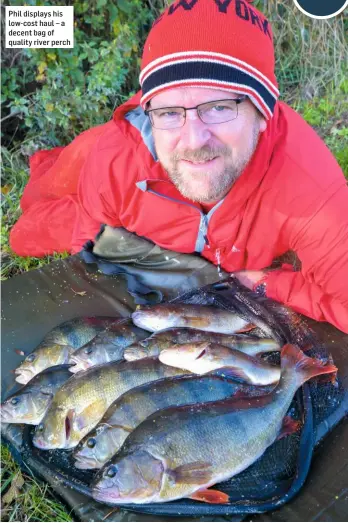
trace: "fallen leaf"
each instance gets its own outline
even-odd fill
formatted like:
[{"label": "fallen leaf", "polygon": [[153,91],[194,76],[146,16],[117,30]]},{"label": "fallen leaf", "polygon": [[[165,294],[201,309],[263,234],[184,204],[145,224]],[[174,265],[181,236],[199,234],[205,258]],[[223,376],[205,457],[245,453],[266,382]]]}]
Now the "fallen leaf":
[{"label": "fallen leaf", "polygon": [[102,521],[104,521],[110,516],[115,513],[119,511],[121,509],[118,507],[116,507],[109,512],[103,517]]},{"label": "fallen leaf", "polygon": [[14,500],[18,497],[20,493],[20,489],[23,487],[24,483],[24,479],[20,471],[19,471],[13,479],[10,487],[6,493],[2,498],[3,504],[6,505],[10,504]]},{"label": "fallen leaf", "polygon": [[1,193],[5,195],[9,193],[11,190],[13,186],[9,184],[2,186],[1,189]]},{"label": "fallen leaf", "polygon": [[87,293],[87,291],[76,291],[73,289],[71,289],[74,293],[81,296],[85,296]]}]

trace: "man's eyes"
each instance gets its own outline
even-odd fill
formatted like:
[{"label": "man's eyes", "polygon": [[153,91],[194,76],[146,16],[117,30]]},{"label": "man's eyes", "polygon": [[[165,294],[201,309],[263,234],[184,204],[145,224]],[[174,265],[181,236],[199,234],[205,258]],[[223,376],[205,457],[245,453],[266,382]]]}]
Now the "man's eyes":
[{"label": "man's eyes", "polygon": [[165,111],[159,111],[155,112],[155,115],[159,117],[172,117],[179,116],[183,113],[179,110],[167,110]]},{"label": "man's eyes", "polygon": [[213,105],[215,106],[206,107],[206,111],[211,111],[222,112],[227,110],[231,110],[232,109],[231,106],[225,105]]}]

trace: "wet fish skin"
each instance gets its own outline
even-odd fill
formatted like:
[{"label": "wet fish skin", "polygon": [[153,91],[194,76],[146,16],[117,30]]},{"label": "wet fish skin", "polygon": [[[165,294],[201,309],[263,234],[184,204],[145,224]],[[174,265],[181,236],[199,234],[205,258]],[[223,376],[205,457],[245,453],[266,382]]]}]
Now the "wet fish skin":
[{"label": "wet fish skin", "polygon": [[132,314],[132,319],[135,324],[140,327],[153,332],[169,328],[180,327],[190,327],[205,331],[216,332],[227,334],[231,334],[253,328],[253,325],[236,314],[228,311],[209,306],[186,304],[160,304],[155,306],[139,306],[137,310]]},{"label": "wet fish skin", "polygon": [[108,317],[81,317],[65,322],[51,330],[44,338],[34,351],[29,354],[15,371],[17,383],[26,384],[37,374],[50,367],[68,363],[71,354],[77,349],[84,345],[96,336],[100,332],[111,326],[115,322],[120,321],[120,318]]},{"label": "wet fish skin", "polygon": [[99,316],[93,316],[91,317],[81,317],[72,319],[61,324],[54,328],[44,337],[43,342],[47,344],[53,344],[68,345],[75,349],[79,348],[94,338],[98,333],[103,331],[111,326],[116,322],[117,323],[124,319],[119,317]]},{"label": "wet fish skin", "polygon": [[149,358],[133,362],[112,362],[90,368],[74,375],[57,391],[51,404],[43,420],[36,428],[33,440],[34,445],[44,450],[59,448],[74,448],[79,442],[101,419],[108,407],[122,394],[136,386],[165,377],[187,374],[187,371],[164,365],[157,360]]},{"label": "wet fish skin", "polygon": [[149,332],[134,326],[130,320],[126,319],[116,323],[116,322],[103,332],[100,333],[91,341],[75,351],[70,357],[69,362],[74,365],[69,369],[73,373],[86,369],[92,366],[123,359],[124,349],[133,343],[148,337]]},{"label": "wet fish skin", "polygon": [[180,361],[180,366],[196,374],[203,374],[221,369],[222,374],[228,376],[233,376],[241,378],[248,383],[254,385],[266,385],[277,383],[280,377],[280,367],[272,365],[261,359],[250,356],[240,351],[221,346],[217,344],[204,342],[180,344],[174,345],[162,351],[159,356],[160,361],[165,364],[177,366]]},{"label": "wet fish skin", "polygon": [[73,453],[76,460],[75,466],[80,469],[99,468],[105,464],[121,447],[128,435],[145,419],[157,411],[171,406],[175,406],[213,401],[233,396],[238,391],[249,395],[253,393],[259,395],[270,392],[271,387],[261,387],[256,391],[251,391],[250,388],[231,380],[227,380],[219,376],[194,376],[190,375],[164,379],[142,385],[125,393],[110,406],[99,423],[80,443]]},{"label": "wet fish skin", "polygon": [[161,351],[169,347],[173,344],[182,344],[192,342],[201,342],[206,341],[212,343],[216,343],[223,346],[241,351],[251,356],[256,356],[262,353],[280,350],[280,344],[271,338],[258,338],[246,335],[213,333],[203,331],[191,328],[169,328],[155,333],[146,339],[131,345],[124,351],[124,358],[128,361],[132,361],[146,357],[158,357]]},{"label": "wet fish skin", "polygon": [[150,416],[129,435],[119,453],[111,459],[97,475],[92,492],[94,499],[114,504],[164,502],[187,497],[204,500],[206,492],[214,496],[214,490],[206,491],[208,487],[226,480],[244,470],[257,460],[279,435],[283,419],[287,412],[296,391],[306,380],[318,375],[337,371],[334,365],[324,365],[321,361],[306,357],[298,347],[287,345],[282,350],[282,374],[280,382],[271,394],[258,398],[250,398],[242,400],[224,400],[207,404],[170,408]]},{"label": "wet fish skin", "polygon": [[29,424],[36,425],[40,423],[46,413],[55,393],[71,376],[69,369],[69,365],[61,365],[46,369],[37,375],[19,390],[7,398],[1,406],[1,423]]}]

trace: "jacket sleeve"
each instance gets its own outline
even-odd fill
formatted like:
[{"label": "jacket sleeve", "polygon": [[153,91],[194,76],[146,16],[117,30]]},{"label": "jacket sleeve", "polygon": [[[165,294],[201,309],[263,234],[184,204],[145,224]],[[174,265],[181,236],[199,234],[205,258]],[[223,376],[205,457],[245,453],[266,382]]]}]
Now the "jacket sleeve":
[{"label": "jacket sleeve", "polygon": [[112,147],[104,147],[97,144],[90,154],[81,172],[78,187],[78,212],[73,233],[72,242],[72,252],[76,253],[80,251],[87,240],[93,240],[99,231],[102,224],[106,224],[114,227],[118,227],[122,226],[119,216],[120,203],[122,195],[122,191],[120,187],[120,179],[124,174],[125,167],[130,162],[129,153],[129,148],[125,147],[123,136],[120,136],[120,140],[113,141]]},{"label": "jacket sleeve", "polygon": [[294,272],[290,270],[279,270],[270,272],[267,278],[267,296],[281,302],[306,315],[316,320],[329,322],[344,332],[348,333],[348,186],[343,186],[320,207],[305,224],[301,220],[295,229],[291,239],[291,248],[297,253],[302,265],[301,272]]}]

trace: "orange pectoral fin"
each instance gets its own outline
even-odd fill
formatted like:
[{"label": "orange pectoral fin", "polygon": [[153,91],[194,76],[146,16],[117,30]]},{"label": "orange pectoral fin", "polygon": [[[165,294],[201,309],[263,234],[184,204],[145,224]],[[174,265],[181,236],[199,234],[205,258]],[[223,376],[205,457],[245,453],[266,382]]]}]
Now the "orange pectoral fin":
[{"label": "orange pectoral fin", "polygon": [[171,476],[173,480],[177,483],[194,484],[203,484],[208,482],[211,478],[211,463],[196,461],[198,462],[192,462],[178,467],[171,471]]},{"label": "orange pectoral fin", "polygon": [[235,332],[238,333],[242,333],[247,332],[257,327],[255,326],[257,325],[255,325],[251,323],[250,323],[246,325],[240,329]]},{"label": "orange pectoral fin", "polygon": [[197,491],[188,497],[191,499],[198,501],[215,504],[225,504],[229,503],[229,496],[225,493],[217,490],[211,489],[202,489]]},{"label": "orange pectoral fin", "polygon": [[185,317],[185,322],[188,327],[196,328],[200,328],[209,327],[211,323],[211,322],[208,318],[196,317],[191,316],[186,318]]},{"label": "orange pectoral fin", "polygon": [[299,421],[295,420],[289,416],[285,416],[283,420],[281,429],[277,438],[277,440],[281,439],[296,432],[302,424]]}]

